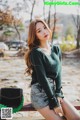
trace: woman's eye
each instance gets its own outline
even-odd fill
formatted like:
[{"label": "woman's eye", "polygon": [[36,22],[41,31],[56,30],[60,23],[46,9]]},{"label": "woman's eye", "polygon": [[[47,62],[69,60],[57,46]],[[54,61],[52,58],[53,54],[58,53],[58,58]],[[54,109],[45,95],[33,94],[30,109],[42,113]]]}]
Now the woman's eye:
[{"label": "woman's eye", "polygon": [[39,30],[38,33],[42,31],[40,30]]}]

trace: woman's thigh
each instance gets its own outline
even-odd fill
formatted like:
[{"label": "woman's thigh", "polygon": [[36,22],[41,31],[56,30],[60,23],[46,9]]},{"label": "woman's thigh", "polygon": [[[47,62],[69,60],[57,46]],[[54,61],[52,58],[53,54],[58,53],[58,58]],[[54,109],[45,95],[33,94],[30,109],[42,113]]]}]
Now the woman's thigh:
[{"label": "woman's thigh", "polygon": [[39,109],[36,110],[47,120],[65,120],[63,119],[52,110],[49,109],[49,106],[46,106],[46,107]]},{"label": "woman's thigh", "polygon": [[80,120],[80,115],[78,111],[76,109],[68,100],[64,98],[62,104],[61,105],[65,115],[68,120]]}]

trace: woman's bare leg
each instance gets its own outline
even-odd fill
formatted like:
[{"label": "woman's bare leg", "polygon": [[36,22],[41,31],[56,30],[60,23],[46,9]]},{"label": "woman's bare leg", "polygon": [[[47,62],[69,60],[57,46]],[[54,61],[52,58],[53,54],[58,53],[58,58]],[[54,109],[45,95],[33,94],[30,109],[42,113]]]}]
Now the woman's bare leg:
[{"label": "woman's bare leg", "polygon": [[66,99],[63,99],[63,103],[62,101],[61,105],[64,112],[65,117],[66,115],[67,120],[80,120],[80,116],[78,112],[74,106]]},{"label": "woman's bare leg", "polygon": [[49,109],[49,106],[47,106],[41,109],[37,109],[38,112],[47,120],[65,120],[63,119],[52,110]]}]

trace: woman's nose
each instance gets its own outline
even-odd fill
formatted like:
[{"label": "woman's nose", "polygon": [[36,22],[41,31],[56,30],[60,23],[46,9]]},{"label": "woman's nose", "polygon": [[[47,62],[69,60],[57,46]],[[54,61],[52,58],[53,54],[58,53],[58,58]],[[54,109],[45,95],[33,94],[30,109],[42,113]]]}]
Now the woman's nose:
[{"label": "woman's nose", "polygon": [[43,34],[46,35],[46,31],[44,29]]}]

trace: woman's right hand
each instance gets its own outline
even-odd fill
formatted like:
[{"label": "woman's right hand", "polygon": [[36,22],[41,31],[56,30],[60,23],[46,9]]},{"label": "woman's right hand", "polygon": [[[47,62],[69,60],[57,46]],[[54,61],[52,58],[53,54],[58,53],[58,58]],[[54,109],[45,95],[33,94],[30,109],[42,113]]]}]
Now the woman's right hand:
[{"label": "woman's right hand", "polygon": [[55,113],[61,115],[59,116],[64,116],[64,114],[61,106],[57,107],[54,108]]}]

